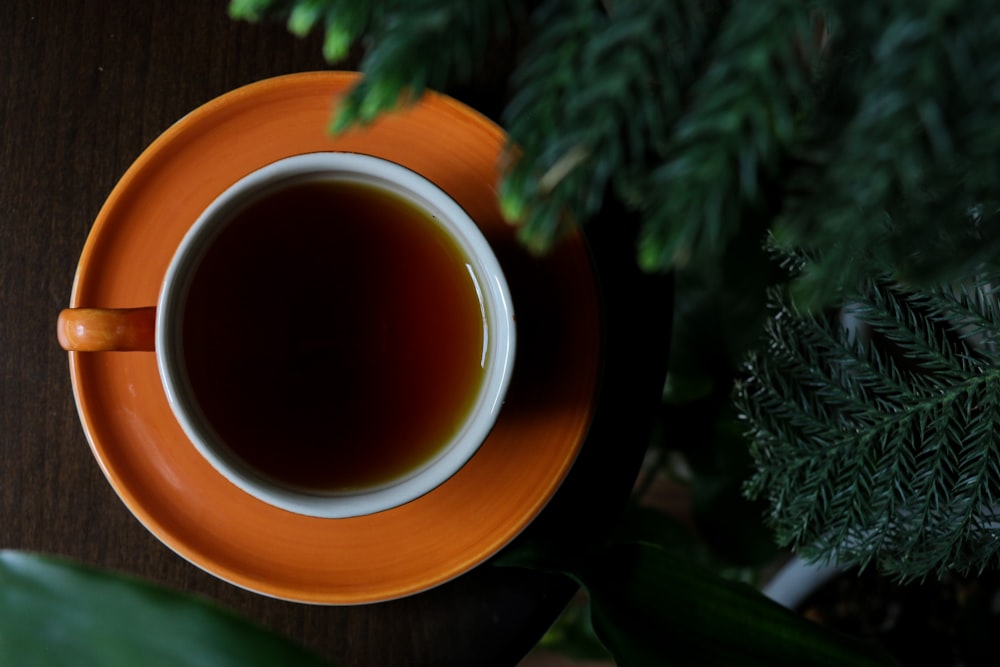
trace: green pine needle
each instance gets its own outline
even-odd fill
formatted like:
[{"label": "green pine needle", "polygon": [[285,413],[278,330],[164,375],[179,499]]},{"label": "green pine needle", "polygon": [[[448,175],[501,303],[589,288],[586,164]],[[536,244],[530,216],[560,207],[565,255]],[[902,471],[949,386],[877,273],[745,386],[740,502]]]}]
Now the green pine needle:
[{"label": "green pine needle", "polygon": [[641,182],[650,160],[666,154],[672,124],[681,116],[686,89],[693,81],[711,29],[721,15],[723,2],[687,0],[652,3],[630,0],[603,5],[587,0],[545,0],[533,15],[534,37],[511,81],[516,91],[503,115],[510,135],[518,147],[518,158],[504,179],[501,189],[508,217],[521,224],[521,236],[530,246],[544,250],[554,244],[569,227],[589,221],[601,208],[605,197],[612,193],[635,204],[643,198]]},{"label": "green pine needle", "polygon": [[1000,44],[995,37],[1000,27],[1000,16],[989,2],[951,1],[922,7],[905,1],[883,0],[858,11],[856,3],[828,2],[833,9],[823,91],[794,155],[801,159],[790,173],[783,214],[775,221],[775,234],[790,244],[823,250],[823,259],[811,268],[799,293],[803,303],[816,307],[828,304],[860,277],[885,273],[925,284],[963,277],[982,263],[1000,260],[1000,239],[995,231],[998,203],[996,188],[1000,174],[1000,125],[1000,95],[986,92],[1000,90]]},{"label": "green pine needle", "polygon": [[648,269],[671,269],[691,261],[716,256],[736,234],[743,218],[743,207],[759,204],[763,181],[776,177],[783,158],[797,138],[797,117],[809,100],[810,72],[819,56],[811,38],[815,11],[805,2],[782,0],[768,3],[735,2],[708,51],[704,73],[691,85],[692,100],[674,126],[665,152],[667,159],[649,173],[648,194],[643,207],[645,222],[639,250],[642,265]]},{"label": "green pine needle", "polygon": [[746,380],[739,384],[736,401],[748,425],[756,471],[746,488],[750,496],[767,498],[771,507],[769,520],[780,542],[812,558],[862,566],[873,565],[904,580],[954,570],[980,570],[1000,564],[1000,351],[996,344],[1000,332],[1000,275],[990,275],[960,286],[915,291],[892,282],[869,281],[839,316],[799,312],[781,290],[774,290],[767,346],[749,357]]},{"label": "green pine needle", "polygon": [[[383,2],[359,3],[337,2],[347,6],[378,6],[379,11],[372,12],[368,22],[357,21],[358,30],[363,30],[367,48],[359,66],[365,77],[362,83],[354,88],[341,103],[331,124],[332,132],[341,132],[355,125],[370,123],[380,114],[416,101],[427,89],[444,90],[451,84],[470,80],[476,72],[476,64],[484,61],[488,48],[509,31],[514,16],[520,11],[518,3],[506,0],[482,0],[472,3],[456,0],[384,0]],[[327,27],[328,50],[343,52],[343,46],[354,33],[337,34]]]}]

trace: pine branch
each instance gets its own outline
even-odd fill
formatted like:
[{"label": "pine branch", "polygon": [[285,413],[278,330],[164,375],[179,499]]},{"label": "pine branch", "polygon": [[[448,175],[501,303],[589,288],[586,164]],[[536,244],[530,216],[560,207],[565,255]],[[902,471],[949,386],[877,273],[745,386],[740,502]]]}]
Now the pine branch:
[{"label": "pine branch", "polygon": [[284,20],[295,35],[325,29],[324,52],[332,63],[362,44],[364,80],[338,106],[337,131],[415,99],[427,88],[447,89],[480,68],[490,48],[536,5],[528,38],[518,56],[520,65],[509,85],[513,95],[503,118],[518,149],[500,186],[501,209],[522,226],[521,239],[537,250],[549,248],[568,226],[588,223],[610,195],[643,216],[638,262],[649,271],[715,263],[747,227],[769,226],[783,248],[823,249],[823,260],[809,266],[795,283],[794,298],[804,307],[822,307],[865,276],[886,274],[913,285],[952,281],[1000,264],[1000,86],[1000,15],[987,0],[950,0],[926,6],[901,0],[872,0],[862,9],[847,0],[663,0],[482,0],[231,0],[230,12],[236,18]]},{"label": "pine branch", "polygon": [[481,0],[471,3],[465,0],[387,0],[385,9],[366,35],[368,48],[360,64],[364,79],[340,103],[332,127],[334,132],[342,131],[358,123],[372,122],[379,114],[418,99],[426,89],[444,90],[454,83],[470,80],[486,57],[488,48],[499,38],[508,34],[515,16],[522,12],[521,3],[514,0]]},{"label": "pine branch", "polygon": [[325,32],[323,50],[324,58],[331,63],[339,61],[346,57],[352,45],[361,39],[389,5],[391,0],[370,0],[363,2],[352,2],[345,0],[230,0],[229,13],[232,18],[257,22],[267,20],[284,22],[291,33],[303,38],[317,28],[322,28]]},{"label": "pine branch", "polygon": [[493,42],[509,32],[513,19],[524,10],[519,0],[478,0],[472,3],[462,0],[231,0],[229,10],[231,17],[253,21],[284,20],[292,33],[302,36],[319,27],[325,31],[324,56],[330,62],[341,61],[355,44],[363,43],[366,48],[360,64],[364,77],[338,104],[330,129],[334,132],[341,132],[355,125],[372,122],[378,115],[415,101],[428,89],[443,90],[453,83],[471,79]]},{"label": "pine branch", "polygon": [[781,542],[808,557],[864,567],[875,563],[886,573],[908,580],[951,570],[979,570],[1000,565],[1000,356],[992,342],[999,333],[994,276],[984,276],[975,284],[961,288],[943,287],[917,292],[892,282],[870,281],[852,302],[851,314],[866,325],[849,331],[838,318],[797,311],[786,291],[774,290],[767,348],[749,357],[746,378],[737,388],[736,401],[747,423],[756,471],[746,488],[748,496],[767,498],[771,507],[769,520]]},{"label": "pine branch", "polygon": [[809,4],[796,0],[779,0],[771,2],[734,2],[710,48],[707,65],[691,88],[692,100],[674,126],[666,150],[659,155],[666,160],[648,174],[646,199],[643,203],[644,227],[639,250],[640,264],[649,270],[676,268],[694,259],[717,256],[741,226],[744,206],[759,205],[763,183],[777,175],[784,155],[797,141],[798,117],[810,99],[810,72],[818,63],[819,51],[813,35],[815,15]]},{"label": "pine branch", "polygon": [[828,2],[832,10],[830,56],[824,70],[826,94],[807,124],[810,134],[797,149],[801,161],[785,211],[773,228],[782,245],[824,249],[824,257],[799,279],[796,296],[803,304],[823,305],[866,273],[891,271],[899,279],[926,284],[972,274],[980,264],[1000,261],[1000,234],[995,229],[999,203],[995,187],[1000,173],[1000,130],[995,121],[999,114],[1000,45],[995,38],[1000,20],[990,3],[956,1],[924,6],[898,0],[883,0],[858,11],[856,4],[843,1]]},{"label": "pine branch", "polygon": [[508,218],[521,224],[521,236],[530,247],[543,250],[551,246],[569,225],[586,223],[599,210],[606,195],[613,190],[622,201],[634,201],[643,196],[637,189],[652,156],[663,156],[668,149],[671,125],[679,116],[711,31],[726,2],[690,0],[650,3],[639,0],[622,0],[602,6],[591,0],[546,0],[532,16],[535,33],[511,82],[516,92],[504,113],[505,122],[518,151],[516,162],[501,184],[501,203]]}]

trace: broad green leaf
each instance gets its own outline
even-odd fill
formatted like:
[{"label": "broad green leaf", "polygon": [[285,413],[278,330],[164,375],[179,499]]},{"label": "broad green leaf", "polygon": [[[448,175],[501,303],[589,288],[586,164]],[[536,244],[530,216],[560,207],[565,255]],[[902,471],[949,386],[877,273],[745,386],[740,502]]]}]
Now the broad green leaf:
[{"label": "broad green leaf", "polygon": [[689,461],[694,471],[691,485],[693,514],[698,533],[712,549],[730,563],[739,566],[761,567],[778,555],[773,532],[763,523],[767,505],[764,501],[747,499],[743,494],[743,485],[752,472],[752,461],[743,432],[745,426],[737,420],[732,406],[727,404],[716,420],[710,446],[703,448],[708,456],[689,456]]},{"label": "broad green leaf", "polygon": [[268,667],[291,665],[298,667],[330,667],[328,663],[298,646],[204,600],[164,589],[134,578],[86,567],[67,560],[7,550],[0,552],[0,664],[21,667],[50,667],[57,664],[78,667]]},{"label": "broad green leaf", "polygon": [[703,535],[681,522],[669,513],[656,508],[639,506],[629,508],[623,515],[615,532],[614,542],[643,542],[656,545],[675,555],[683,558],[727,579],[753,583],[757,578],[757,571],[752,567],[740,565],[712,548],[706,542]]},{"label": "broad green leaf", "polygon": [[746,585],[726,581],[707,570],[654,545],[643,543],[618,543],[605,546],[567,572],[580,582],[590,597],[595,631],[614,656],[619,667],[731,666],[752,667],[851,666],[882,666],[896,664],[876,645],[850,638],[801,618]]},{"label": "broad green leaf", "polygon": [[535,647],[534,651],[547,651],[580,661],[610,660],[611,656],[596,635],[592,626],[589,600],[580,593],[571,602]]}]

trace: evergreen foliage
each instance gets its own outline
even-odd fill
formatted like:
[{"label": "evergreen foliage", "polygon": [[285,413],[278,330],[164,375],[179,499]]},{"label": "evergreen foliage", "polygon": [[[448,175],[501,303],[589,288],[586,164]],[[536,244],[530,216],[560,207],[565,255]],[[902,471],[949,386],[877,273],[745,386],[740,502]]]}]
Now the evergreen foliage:
[{"label": "evergreen foliage", "polygon": [[982,569],[1000,564],[1000,274],[982,275],[974,282],[916,291],[890,280],[868,280],[839,315],[798,312],[784,289],[772,289],[773,316],[767,326],[768,345],[749,356],[747,379],[738,386],[737,402],[749,426],[757,472],[747,485],[750,495],[767,497],[771,509],[769,519],[781,543],[815,559],[865,567],[871,564],[902,579],[921,578],[928,574]]},{"label": "evergreen foliage", "polygon": [[779,177],[783,157],[793,146],[798,130],[796,121],[809,101],[810,73],[819,55],[811,36],[815,16],[809,4],[796,0],[777,0],[763,3],[735,2],[712,36],[694,79],[688,83],[690,100],[684,100],[675,119],[670,118],[670,139],[649,175],[643,207],[644,229],[639,258],[645,268],[683,267],[692,259],[715,258],[738,232],[747,207],[760,206],[765,183]]},{"label": "evergreen foliage", "polygon": [[797,287],[797,299],[806,304],[823,304],[860,277],[888,273],[907,282],[925,284],[966,276],[984,262],[995,264],[1000,256],[998,183],[1000,179],[1000,42],[1000,14],[989,0],[950,0],[932,3],[885,0],[858,5],[844,0],[831,0],[826,7],[830,30],[813,109],[801,127],[783,200],[783,211],[773,230],[784,246],[823,249],[822,260],[807,268]]},{"label": "evergreen foliage", "polygon": [[[416,98],[427,88],[444,90],[475,75],[498,43],[517,51],[517,66],[507,82],[509,102],[502,118],[513,142],[499,189],[501,206],[528,246],[543,252],[570,226],[589,224],[610,196],[638,216],[637,260],[646,271],[679,271],[679,287],[719,273],[718,288],[732,288],[734,267],[758,267],[765,234],[795,268],[789,280],[773,290],[765,346],[751,355],[736,399],[747,420],[757,472],[747,489],[770,502],[772,523],[780,540],[814,557],[881,567],[904,578],[998,565],[997,498],[1000,475],[997,429],[1000,392],[998,307],[994,290],[1000,271],[1000,17],[993,0],[869,0],[478,0],[231,0],[230,13],[236,18],[283,20],[294,34],[325,30],[324,52],[332,64],[359,47],[364,78],[341,104],[331,127],[338,132]],[[756,276],[717,303],[757,303],[761,281]],[[826,313],[844,303],[867,335],[853,334]]]},{"label": "evergreen foliage", "polygon": [[342,131],[355,124],[370,122],[379,114],[417,99],[427,89],[443,90],[456,81],[469,80],[486,57],[486,50],[498,38],[508,33],[520,4],[505,0],[368,0],[232,0],[229,9],[231,17],[256,21],[267,19],[285,21],[290,32],[302,37],[317,28],[324,31],[324,57],[332,63],[346,58],[356,43],[365,48],[360,66],[366,77],[338,106],[338,112],[332,123],[333,131]]},{"label": "evergreen foliage", "polygon": [[521,238],[539,250],[548,247],[568,225],[584,223],[597,213],[610,190],[637,209],[643,207],[649,191],[649,164],[663,160],[672,143],[671,128],[683,109],[686,92],[694,80],[711,32],[718,21],[722,2],[688,0],[656,3],[633,2],[615,3],[611,11],[590,0],[546,0],[533,15],[534,37],[526,48],[511,81],[515,91],[504,116],[506,126],[520,153],[501,185],[501,202],[507,217],[521,224]]},{"label": "evergreen foliage", "polygon": [[823,260],[802,273],[795,294],[801,304],[816,307],[835,301],[840,290],[862,276],[887,272],[909,281],[948,279],[1000,257],[1000,234],[997,226],[1000,138],[1000,43],[1000,15],[989,0],[946,0],[929,4],[897,0],[874,0],[861,6],[846,0],[676,0],[652,3],[634,0],[230,0],[232,17],[283,20],[294,34],[325,30],[324,53],[335,63],[359,45],[365,78],[340,106],[333,127],[340,131],[417,97],[427,88],[446,89],[481,70],[490,46],[518,31],[506,48],[518,48],[518,66],[508,83],[511,98],[503,120],[518,149],[501,185],[503,207],[529,245],[543,251],[570,225],[588,223],[609,194],[627,204],[643,221],[637,256],[647,270],[668,270],[719,259],[748,216],[758,210],[779,211],[770,224],[776,240],[787,247],[824,248]]}]

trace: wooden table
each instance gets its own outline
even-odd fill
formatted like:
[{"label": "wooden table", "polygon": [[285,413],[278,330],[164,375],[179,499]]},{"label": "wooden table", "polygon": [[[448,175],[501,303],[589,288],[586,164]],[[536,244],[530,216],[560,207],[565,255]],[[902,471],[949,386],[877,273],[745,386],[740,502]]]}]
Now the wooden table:
[{"label": "wooden table", "polygon": [[[269,76],[330,67],[321,59],[319,35],[302,41],[289,35],[283,26],[236,23],[227,18],[225,0],[183,2],[107,0],[6,0],[0,8],[0,299],[0,547],[61,554],[92,564],[134,573],[174,588],[208,596],[344,665],[512,665],[529,651],[568,600],[575,587],[563,578],[486,564],[433,591],[392,602],[354,607],[319,607],[273,600],[230,586],[182,560],[153,537],[125,508],[106,481],[91,454],[74,408],[66,355],[55,342],[55,314],[68,303],[76,263],[96,213],[118,179],[145,146],[185,113],[228,90]],[[576,466],[561,491],[521,539],[554,539],[580,545],[611,525],[627,496],[643,453],[649,419],[662,385],[669,328],[670,285],[668,280],[637,275],[624,215],[593,229],[595,257],[603,287],[607,348],[603,382],[593,427]],[[504,90],[486,83],[448,92],[494,118]]]}]

